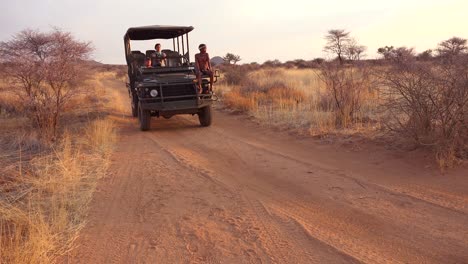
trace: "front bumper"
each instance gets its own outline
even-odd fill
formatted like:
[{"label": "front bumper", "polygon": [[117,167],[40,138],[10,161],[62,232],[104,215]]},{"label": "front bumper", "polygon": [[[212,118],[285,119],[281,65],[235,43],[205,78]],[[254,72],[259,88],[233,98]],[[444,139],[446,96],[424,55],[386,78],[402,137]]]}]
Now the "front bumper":
[{"label": "front bumper", "polygon": [[178,98],[169,97],[165,99],[171,99],[170,101],[158,100],[160,98],[140,98],[140,104],[142,109],[146,110],[161,111],[161,112],[183,110],[188,110],[199,109],[212,104],[214,100],[211,95],[197,95],[192,99],[183,98],[186,100],[179,100],[173,100]]},{"label": "front bumper", "polygon": [[[142,109],[161,112],[174,111],[181,111],[193,109],[197,110],[211,104],[216,98],[211,94],[197,94],[197,86],[193,81],[187,82],[188,81],[182,82],[165,83],[156,83],[152,82],[144,83],[138,86],[137,89],[138,98]],[[152,90],[157,90],[158,92],[156,97],[150,97],[149,92]]]}]

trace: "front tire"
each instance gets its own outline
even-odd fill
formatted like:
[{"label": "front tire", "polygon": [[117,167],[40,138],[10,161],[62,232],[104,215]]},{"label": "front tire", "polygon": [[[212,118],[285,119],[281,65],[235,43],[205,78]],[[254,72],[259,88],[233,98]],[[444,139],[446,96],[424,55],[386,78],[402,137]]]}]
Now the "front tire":
[{"label": "front tire", "polygon": [[138,102],[138,98],[137,96],[133,94],[131,100],[132,100],[131,104],[132,116],[134,117],[138,117],[138,106],[139,104],[138,105],[139,100]]},{"label": "front tire", "polygon": [[210,126],[212,122],[211,105],[204,107],[199,110],[198,115],[201,126],[206,127]]},{"label": "front tire", "polygon": [[143,110],[140,103],[138,103],[138,115],[140,127],[141,132],[142,131],[146,131],[150,129],[150,127],[151,115],[149,110]]}]

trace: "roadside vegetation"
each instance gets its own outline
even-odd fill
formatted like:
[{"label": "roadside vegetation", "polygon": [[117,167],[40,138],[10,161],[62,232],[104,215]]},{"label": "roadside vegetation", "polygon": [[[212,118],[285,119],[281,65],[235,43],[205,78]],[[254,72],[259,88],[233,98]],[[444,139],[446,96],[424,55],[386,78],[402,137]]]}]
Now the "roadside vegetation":
[{"label": "roadside vegetation", "polygon": [[218,87],[218,92],[226,108],[251,115],[262,123],[304,134],[320,137],[330,137],[357,136],[368,140],[378,138],[394,145],[428,149],[434,153],[434,158],[441,169],[453,167],[468,158],[468,51],[466,39],[455,37],[442,42],[434,50],[427,50],[417,55],[412,48],[387,46],[378,49],[383,58],[376,60],[364,60],[366,47],[361,45],[345,30],[330,30],[326,36],[327,43],[323,50],[333,59],[327,60],[319,58],[310,61],[298,60],[282,63],[278,60],[268,61],[261,65],[256,63],[237,65],[229,63],[220,66],[224,74],[223,82]]},{"label": "roadside vegetation", "polygon": [[70,33],[54,30],[45,33],[27,30],[16,35],[12,40],[0,43],[1,62],[0,95],[0,263],[54,263],[73,248],[73,244],[85,222],[89,204],[99,178],[104,177],[116,137],[116,123],[119,117],[111,114],[122,113],[121,103],[112,98],[119,98],[118,92],[109,88],[106,83],[117,78],[124,78],[119,67],[101,65],[88,60],[92,50],[90,44],[76,40]]},{"label": "roadside vegetation", "polygon": [[[116,138],[116,124],[129,107],[115,88],[115,81],[125,85],[126,67],[99,64],[89,60],[93,49],[90,43],[78,41],[70,33],[57,30],[42,32],[25,30],[6,42],[0,42],[0,263],[54,263],[71,250],[80,230],[84,226],[89,204],[99,178],[105,175]],[[240,56],[229,53],[224,57],[227,63],[221,66],[224,75],[217,91],[225,107],[234,111],[249,114],[262,123],[279,128],[322,138],[329,137],[358,136],[367,139],[390,137],[389,144],[401,142],[430,150],[441,169],[450,168],[468,159],[468,47],[465,39],[455,37],[442,42],[435,49],[416,54],[412,48],[387,46],[378,49],[383,58],[376,60],[364,60],[366,48],[344,30],[330,30],[326,36],[327,43],[323,50],[333,59],[296,60],[283,63],[277,60],[239,65]]]}]

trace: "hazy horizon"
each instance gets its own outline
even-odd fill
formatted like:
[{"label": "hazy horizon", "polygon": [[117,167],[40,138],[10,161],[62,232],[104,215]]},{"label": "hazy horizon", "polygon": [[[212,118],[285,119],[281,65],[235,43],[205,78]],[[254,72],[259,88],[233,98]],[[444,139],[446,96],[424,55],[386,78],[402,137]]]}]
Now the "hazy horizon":
[{"label": "hazy horizon", "polygon": [[[438,43],[453,36],[468,38],[468,30],[464,22],[468,3],[460,0],[445,0],[410,1],[396,0],[391,2],[363,0],[351,1],[315,1],[291,0],[286,3],[277,1],[252,1],[240,0],[235,2],[207,1],[203,3],[185,0],[172,1],[167,4],[141,1],[94,1],[86,0],[75,2],[70,0],[60,1],[1,1],[5,11],[0,18],[0,41],[7,41],[14,34],[26,28],[37,29],[45,31],[55,27],[71,32],[80,40],[93,42],[95,48],[94,59],[103,63],[124,64],[123,36],[128,27],[148,25],[190,25],[196,27],[190,36],[192,58],[199,43],[207,43],[211,57],[222,56],[228,52],[240,55],[243,63],[256,62],[278,59],[282,61],[301,59],[309,60],[318,57],[327,57],[322,50],[325,42],[324,36],[329,29],[346,29],[363,45],[368,47],[367,58],[376,58],[376,48],[387,45],[413,47],[419,52],[436,47]],[[155,44],[151,41],[138,46],[142,49],[151,49]]]}]

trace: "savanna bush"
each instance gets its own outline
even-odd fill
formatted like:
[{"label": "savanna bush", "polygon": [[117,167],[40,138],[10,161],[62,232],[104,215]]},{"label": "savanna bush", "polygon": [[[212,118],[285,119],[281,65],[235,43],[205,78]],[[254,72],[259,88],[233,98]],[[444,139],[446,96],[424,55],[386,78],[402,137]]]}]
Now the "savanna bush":
[{"label": "savanna bush", "polygon": [[249,69],[247,69],[247,67],[235,65],[229,65],[227,66],[222,68],[222,70],[224,74],[224,82],[228,84],[229,85],[240,85],[244,82],[247,77],[248,72],[249,74]]},{"label": "savanna bush", "polygon": [[335,117],[335,125],[338,127],[347,127],[355,122],[359,118],[358,114],[362,107],[367,96],[373,88],[373,84],[370,72],[370,68],[359,64],[351,64],[347,65],[336,62],[329,62],[321,65],[318,76],[324,84],[326,91],[326,97],[322,100],[331,107]]},{"label": "savanna bush", "polygon": [[468,56],[461,54],[452,56],[445,56],[431,62],[421,62],[414,59],[409,59],[402,61],[395,61],[389,66],[382,69],[379,74],[381,82],[381,91],[385,101],[386,124],[392,130],[396,131],[409,138],[418,145],[432,147],[441,168],[452,167],[460,159],[468,159]]},{"label": "savanna bush", "polygon": [[64,112],[69,102],[79,94],[83,92],[83,83],[86,79],[86,68],[83,63],[89,56],[92,50],[90,43],[78,41],[69,33],[55,29],[47,33],[31,30],[25,30],[13,36],[11,40],[0,43],[0,61],[3,65],[3,78],[11,92],[15,94],[23,107],[27,116],[45,139],[55,139],[60,115]]}]

